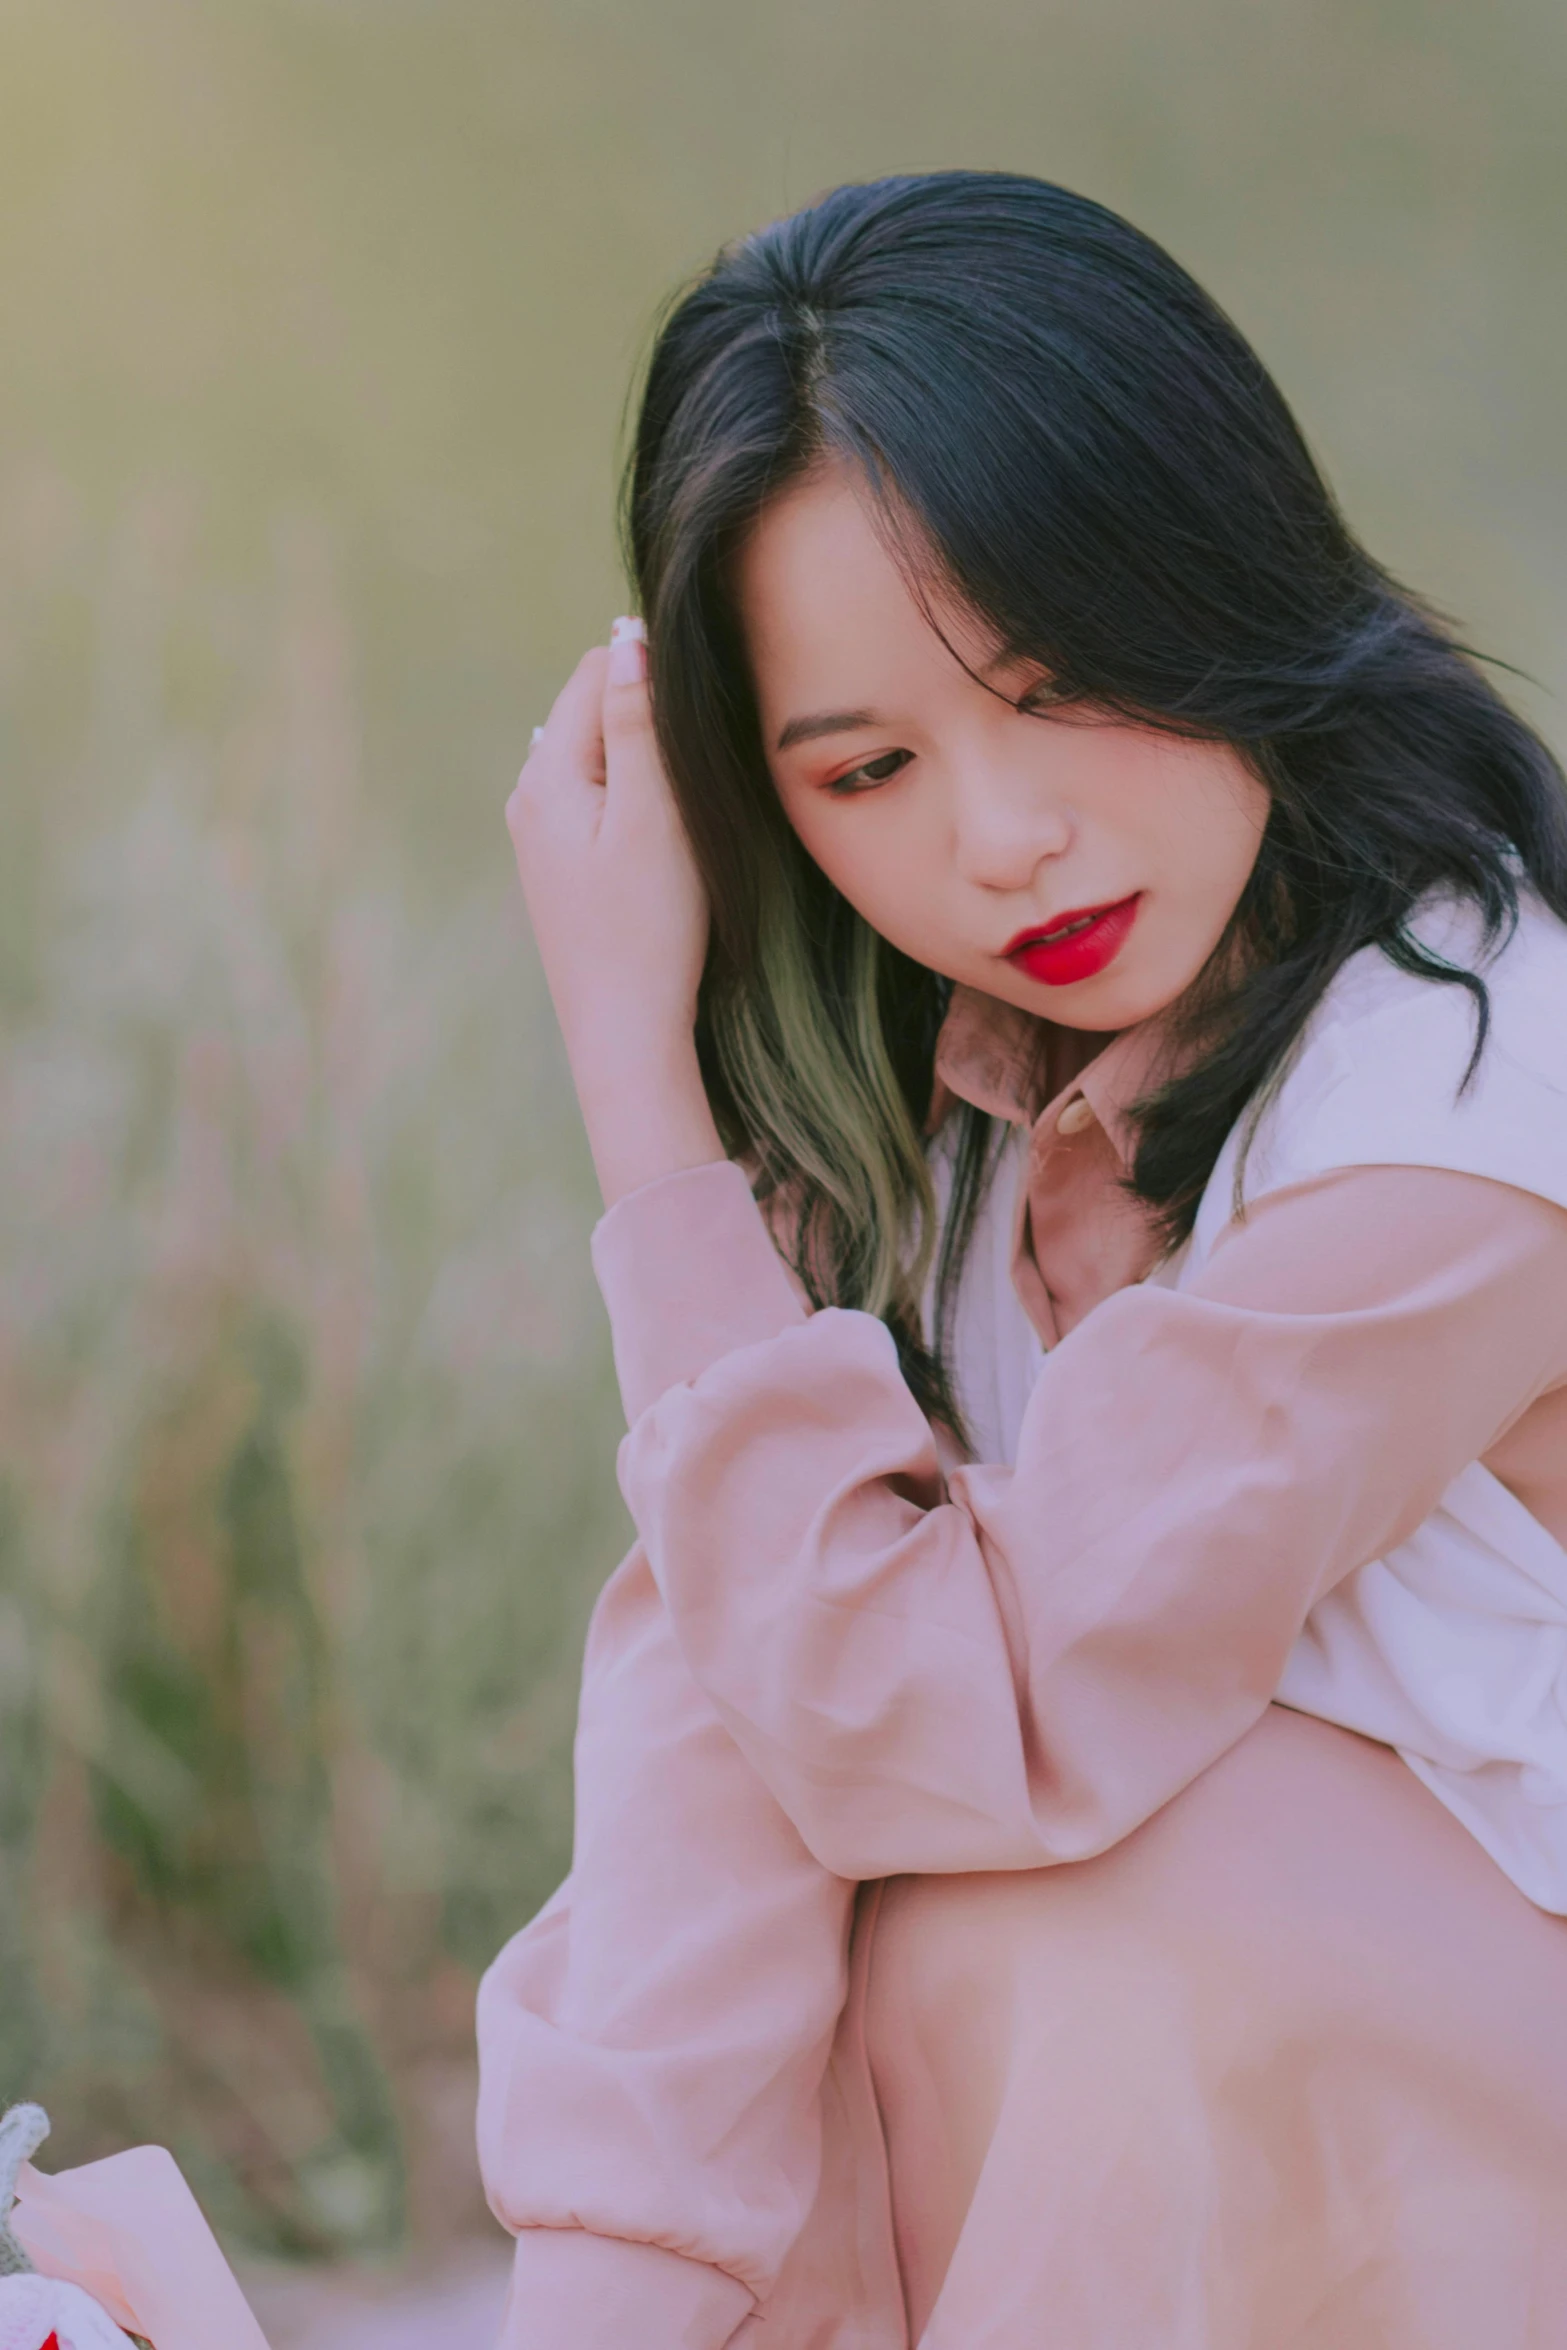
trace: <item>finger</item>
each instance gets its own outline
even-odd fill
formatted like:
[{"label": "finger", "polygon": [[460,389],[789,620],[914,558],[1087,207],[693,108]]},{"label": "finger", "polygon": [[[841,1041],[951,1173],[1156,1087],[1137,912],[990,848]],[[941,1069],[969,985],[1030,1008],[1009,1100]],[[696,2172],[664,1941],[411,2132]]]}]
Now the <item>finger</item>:
[{"label": "finger", "polygon": [[585,654],[556,698],[544,727],[534,727],[528,755],[505,806],[508,824],[514,830],[546,808],[558,809],[561,800],[585,793],[594,805],[601,805],[605,770],[600,709],[605,648],[593,647]]},{"label": "finger", "polygon": [[539,746],[551,761],[601,784],[605,777],[601,703],[608,653],[603,646],[592,647],[584,654],[553,705]]},{"label": "finger", "polygon": [[615,621],[603,676],[601,718],[610,795],[613,800],[629,787],[633,792],[664,782],[655,739],[647,680],[646,631],[639,618]]}]

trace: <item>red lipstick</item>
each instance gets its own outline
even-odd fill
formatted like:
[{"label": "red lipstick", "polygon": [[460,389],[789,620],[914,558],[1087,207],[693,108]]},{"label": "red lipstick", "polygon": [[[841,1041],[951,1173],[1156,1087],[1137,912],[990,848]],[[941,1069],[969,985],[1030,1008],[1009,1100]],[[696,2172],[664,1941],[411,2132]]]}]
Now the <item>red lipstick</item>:
[{"label": "red lipstick", "polygon": [[1019,933],[1003,951],[1004,957],[1034,980],[1051,987],[1074,985],[1099,974],[1117,957],[1130,933],[1140,904],[1141,892],[1122,900],[1093,908],[1066,910],[1047,924]]}]

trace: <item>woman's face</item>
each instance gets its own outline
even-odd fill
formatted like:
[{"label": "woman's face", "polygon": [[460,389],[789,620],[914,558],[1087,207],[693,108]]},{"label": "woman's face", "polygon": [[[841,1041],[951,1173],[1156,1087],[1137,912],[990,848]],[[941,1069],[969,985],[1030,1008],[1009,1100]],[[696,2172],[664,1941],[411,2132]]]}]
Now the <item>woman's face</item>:
[{"label": "woman's face", "polygon": [[946,635],[987,684],[968,674],[923,615],[846,468],[819,472],[773,501],[741,555],[738,589],[771,770],[786,815],[813,860],[874,929],[919,963],[1001,999],[1084,1031],[1119,1031],[1165,1008],[1188,988],[1218,944],[1255,863],[1268,810],[1267,792],[1233,750],[1078,711],[1027,714],[1016,703],[1044,681],[1034,672],[993,667],[973,619],[943,612]]}]

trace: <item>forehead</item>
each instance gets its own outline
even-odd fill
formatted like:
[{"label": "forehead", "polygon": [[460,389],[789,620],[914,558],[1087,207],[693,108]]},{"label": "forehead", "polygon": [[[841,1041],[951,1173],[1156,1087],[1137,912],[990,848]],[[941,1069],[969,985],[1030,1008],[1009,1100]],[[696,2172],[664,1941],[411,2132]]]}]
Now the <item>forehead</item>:
[{"label": "forehead", "polygon": [[928,614],[887,542],[866,486],[846,465],[826,466],[780,494],[766,508],[740,551],[735,575],[741,620],[764,720],[835,701],[904,698],[914,692],[973,686],[961,663],[984,664],[992,649],[974,616],[943,601]]}]

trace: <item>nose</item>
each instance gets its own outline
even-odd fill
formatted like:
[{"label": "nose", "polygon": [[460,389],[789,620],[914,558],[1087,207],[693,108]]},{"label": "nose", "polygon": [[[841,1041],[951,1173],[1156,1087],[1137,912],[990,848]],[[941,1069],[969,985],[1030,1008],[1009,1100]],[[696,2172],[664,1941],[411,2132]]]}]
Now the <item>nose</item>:
[{"label": "nose", "polygon": [[1041,862],[1060,856],[1071,844],[1074,829],[1071,814],[1035,771],[1020,763],[975,759],[965,762],[955,790],[953,857],[958,876],[973,886],[998,893],[1024,891],[1030,886]]}]

